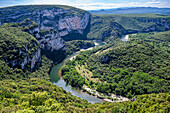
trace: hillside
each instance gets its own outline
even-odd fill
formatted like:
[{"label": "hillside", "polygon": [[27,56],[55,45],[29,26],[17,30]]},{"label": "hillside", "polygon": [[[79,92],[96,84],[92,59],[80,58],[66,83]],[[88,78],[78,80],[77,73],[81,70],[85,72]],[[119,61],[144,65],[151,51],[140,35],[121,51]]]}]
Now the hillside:
[{"label": "hillside", "polygon": [[129,34],[142,32],[165,31],[170,29],[170,17],[169,15],[151,14],[132,14],[116,15],[112,14],[110,15],[106,14],[108,15],[92,15],[91,24],[91,29],[87,36],[88,39],[94,39],[108,41],[108,42],[112,41],[116,38],[121,38],[119,37],[123,34]]},{"label": "hillside", "polygon": [[154,47],[155,46],[156,46],[162,49],[166,49],[170,54],[170,29],[169,31],[163,32],[158,32],[146,33],[142,33],[134,34],[129,36],[130,40],[142,40],[146,42],[152,43]]},{"label": "hillside", "polygon": [[164,8],[150,7],[134,7],[130,8],[126,7],[128,8],[121,8],[109,9],[95,10],[90,10],[89,12],[93,14],[143,14],[147,13],[162,14],[170,14],[170,8]]},{"label": "hillside", "polygon": [[35,113],[36,112],[40,113],[41,112],[70,112],[93,113],[100,112],[98,113],[107,112],[111,112],[115,113],[120,112],[142,112],[140,111],[147,112],[153,112],[151,113],[160,112],[168,113],[170,99],[169,101],[170,96],[169,95],[164,93],[156,94],[144,95],[138,96],[136,97],[136,101],[123,102],[119,103],[113,103],[105,102],[101,104],[93,104],[93,105],[81,99],[71,95],[70,93],[66,93],[63,89],[43,80],[37,79],[31,79],[29,80],[22,80],[15,82],[13,82],[13,80],[8,81],[6,80],[0,81],[0,87],[3,87],[3,89],[0,89],[0,101],[1,99],[0,106],[0,111],[3,112],[13,112],[13,111],[22,113],[29,112]]},{"label": "hillside", "polygon": [[82,40],[86,39],[86,36],[89,31],[90,27],[90,13],[84,10],[68,6],[60,5],[24,5],[22,6],[17,6],[2,8],[0,8],[0,25],[2,25],[6,23],[15,23],[19,24],[12,27],[22,27],[24,31],[30,34],[35,37],[40,44],[41,52],[54,62],[58,62],[60,61],[67,56],[67,54],[65,50],[65,43],[66,41],[77,40]]},{"label": "hillside", "polygon": [[75,40],[71,41],[67,41],[66,43],[66,47],[65,45],[66,49],[66,54],[69,55],[70,55],[77,51],[80,51],[80,49],[86,49],[90,47],[94,47],[95,46],[94,42],[85,40]]},{"label": "hillside", "polygon": [[[42,57],[40,53],[37,56],[37,51],[40,50],[40,45],[36,38],[30,34],[24,31],[25,30],[27,31],[29,27],[27,27],[27,30],[22,27],[18,26],[24,23],[11,24],[7,24],[7,23],[0,26],[0,81],[0,112],[38,112],[57,111],[61,111],[70,112],[75,110],[80,111],[82,106],[88,106],[89,104],[88,102],[77,97],[73,96],[65,91],[61,88],[52,84],[49,80],[49,73],[51,66],[53,62],[43,55]],[[71,111],[70,107],[75,109]],[[34,68],[34,72],[30,71]],[[37,67],[36,69],[33,67]]]},{"label": "hillside", "polygon": [[147,112],[151,113],[158,112],[168,113],[169,107],[169,98],[168,94],[162,93],[158,94],[148,94],[137,96],[136,97],[136,101],[128,102],[122,102],[108,103],[96,104],[101,112],[110,112],[114,113],[121,112],[127,113],[132,112]]},{"label": "hillside", "polygon": [[[169,78],[170,80],[169,72],[170,74],[169,31],[170,25],[169,16],[156,14],[150,15],[95,15],[91,16],[89,12],[69,6],[53,5],[27,5],[23,6],[17,6],[4,8],[0,8],[0,112],[5,113],[11,112],[22,113],[42,113],[46,112],[69,113],[93,113],[144,112],[158,112],[169,113],[170,97],[169,93],[170,85]],[[96,97],[112,101],[92,104],[85,100],[75,96],[61,88],[51,83],[49,74],[55,63],[59,63],[67,56],[81,49],[84,49],[95,46],[94,42],[84,39],[95,39],[107,42],[103,47],[96,47],[92,50],[81,52],[75,59],[67,61],[65,66],[61,69],[61,73],[65,81],[70,84],[78,90],[81,89],[82,93],[88,93],[95,96],[95,93],[102,94]],[[130,41],[126,42],[122,42],[119,38],[124,34],[130,33],[147,32],[151,31],[167,31],[163,32],[142,33],[129,35]],[[122,96],[129,98],[125,101],[118,97]],[[114,93],[116,98],[111,98]],[[89,93],[87,89],[93,90]]]},{"label": "hillside", "polygon": [[0,42],[1,40],[0,47],[0,60],[2,60],[6,62],[10,66],[14,68],[19,68],[23,70],[27,70],[32,71],[38,68],[40,64],[41,60],[40,45],[38,41],[31,35],[25,32],[23,32],[23,29],[18,27],[19,28],[14,27],[13,28],[11,23],[11,25],[7,24],[3,24],[5,25],[0,26]]},{"label": "hillside", "polygon": [[[23,71],[19,66],[14,65],[14,68],[9,67],[7,60],[9,61],[14,60],[14,64],[19,63],[23,61],[24,57],[30,58],[34,57],[34,54],[40,46],[39,42],[30,34],[29,29],[34,26],[23,28],[25,27],[18,27],[26,22],[22,23],[12,24],[3,24],[0,28],[0,42],[1,40],[0,47],[1,52],[0,61],[0,112],[17,112],[21,113],[30,112],[39,112],[37,113],[44,112],[82,112],[86,113],[107,112],[136,111],[151,111],[149,112],[161,111],[168,112],[169,95],[164,93],[147,95],[136,96],[136,101],[132,102],[131,101],[119,103],[113,103],[105,102],[101,104],[91,104],[86,101],[72,95],[61,88],[52,84],[49,80],[49,74],[50,68],[53,62],[44,56],[41,56],[42,60],[40,66],[34,72],[30,72],[30,63],[26,64],[26,66]],[[75,48],[71,46],[81,47],[83,42],[85,48],[90,45],[93,45],[93,43],[86,41],[72,41],[68,43],[68,49]],[[68,53],[75,50],[68,50]],[[148,107],[149,103],[153,103]]]},{"label": "hillside", "polygon": [[70,84],[75,87],[83,88],[84,85],[103,93],[113,93],[119,95],[125,96],[130,98],[136,95],[164,92],[168,92],[169,80],[170,78],[169,73],[169,62],[170,58],[169,57],[169,53],[158,48],[146,42],[142,41],[130,41],[124,45],[120,45],[116,47],[111,47],[104,50],[99,51],[95,52],[96,51],[91,51],[83,52],[78,55],[75,60],[69,61],[66,66],[62,70],[63,78]]},{"label": "hillside", "polygon": [[68,6],[56,5],[26,5],[24,6],[17,6],[4,8],[0,8],[0,25],[2,25],[4,23],[23,22],[22,21],[28,18],[33,21],[37,24],[39,25],[40,29],[48,30],[53,29],[59,32],[60,36],[65,40],[72,40],[77,38],[80,39],[85,39],[86,37],[86,35],[89,31],[90,16],[89,12],[83,10]]}]

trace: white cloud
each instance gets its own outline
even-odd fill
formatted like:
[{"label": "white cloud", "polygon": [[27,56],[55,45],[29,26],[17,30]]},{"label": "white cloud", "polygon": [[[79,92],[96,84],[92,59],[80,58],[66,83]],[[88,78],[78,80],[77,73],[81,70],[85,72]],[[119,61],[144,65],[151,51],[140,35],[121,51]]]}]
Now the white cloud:
[{"label": "white cloud", "polygon": [[[30,3],[35,4],[60,4],[65,5],[74,4],[72,3],[77,4],[81,4],[82,3],[82,0],[74,0],[74,3],[73,0],[34,0]],[[83,2],[84,3],[91,3],[91,0],[86,0],[84,1]]]},{"label": "white cloud", "polygon": [[161,2],[157,0],[152,0],[151,2],[147,2],[147,4],[160,4]]},{"label": "white cloud", "polygon": [[167,7],[167,5],[170,9],[170,5],[169,3],[165,3],[165,4],[158,1],[154,2],[150,2],[142,3],[137,2],[123,3],[116,3],[118,4],[110,3],[98,3],[84,4],[72,4],[73,6],[87,10],[102,9],[109,9],[113,8],[126,7],[158,7],[162,8],[163,7]]},{"label": "white cloud", "polygon": [[[50,4],[57,5],[67,5],[72,6],[83,9],[88,10],[105,9],[117,8],[122,7],[158,7],[163,8],[161,7],[166,7],[170,8],[170,4],[169,0],[161,0],[163,1],[157,0],[148,0],[148,2],[145,1],[147,0],[143,0],[146,2],[141,2],[141,0],[140,0],[137,2],[131,2],[127,3],[123,2],[115,3],[109,3],[105,2],[105,3],[100,2],[94,3],[93,0],[84,0],[82,3],[82,0],[74,0],[74,3],[73,0],[25,0],[28,2],[24,4],[26,5],[27,4],[48,4],[52,5]],[[14,5],[18,5],[20,4],[16,4]]]},{"label": "white cloud", "polygon": [[83,1],[83,2],[82,4],[82,0],[75,0],[73,4],[72,0],[35,0],[31,3],[34,4],[55,4],[68,5],[76,7],[87,10],[102,9],[118,8],[121,7],[168,7],[166,6],[170,7],[170,5],[168,5],[169,3],[168,4],[165,2],[161,2],[158,0],[154,0],[147,2],[143,3],[141,2],[137,2],[121,3],[99,3],[101,2],[97,3],[91,3],[90,0],[87,0]]}]

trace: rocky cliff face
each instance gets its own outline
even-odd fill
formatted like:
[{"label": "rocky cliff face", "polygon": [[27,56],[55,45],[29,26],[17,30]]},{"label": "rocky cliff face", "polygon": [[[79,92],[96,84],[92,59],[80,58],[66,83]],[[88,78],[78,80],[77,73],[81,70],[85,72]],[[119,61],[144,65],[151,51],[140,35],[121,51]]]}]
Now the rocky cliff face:
[{"label": "rocky cliff face", "polygon": [[40,31],[40,38],[37,40],[40,42],[42,50],[43,49],[50,50],[51,52],[55,50],[58,50],[62,48],[64,51],[65,47],[64,49],[65,44],[64,40],[61,38],[57,31],[55,31],[52,29],[50,30]]},{"label": "rocky cliff face", "polygon": [[[1,8],[0,11],[0,25],[3,25],[5,23],[14,23],[19,22],[17,25],[23,29],[23,31],[28,33],[35,37],[40,44],[40,48],[36,49],[31,55],[31,56],[27,54],[27,51],[20,51],[19,49],[19,54],[20,52],[22,56],[21,60],[17,53],[18,58],[13,58],[9,60],[6,60],[11,67],[20,67],[24,69],[29,66],[31,67],[28,67],[32,70],[36,69],[39,65],[41,61],[41,53],[46,55],[49,58],[55,62],[62,60],[66,55],[65,54],[65,41],[79,39],[85,39],[88,32],[89,32],[90,26],[90,15],[88,12],[75,8],[67,6],[61,6],[41,5],[30,5],[26,6],[20,6],[5,8]],[[28,50],[31,48],[27,48]]]},{"label": "rocky cliff face", "polygon": [[71,40],[77,38],[76,36],[78,36],[79,39],[83,39],[86,38],[86,34],[90,31],[88,31],[90,26],[90,15],[88,12],[74,8],[69,7],[53,6],[17,6],[19,7],[4,8],[0,9],[0,22],[1,26],[3,23],[20,22],[27,18],[29,18],[33,21],[37,23],[40,27],[40,29],[48,30],[53,29],[58,31],[60,36],[64,39],[67,40]]},{"label": "rocky cliff face", "polygon": [[24,27],[22,28],[26,30],[23,30],[34,36],[40,43],[40,47],[43,49],[48,50],[52,52],[52,51],[62,49],[60,48],[64,49],[65,43],[63,39],[62,39],[57,31],[53,29],[47,30],[40,29],[40,26],[35,23],[29,19],[27,19],[22,22],[21,23],[19,26],[22,27]]},{"label": "rocky cliff face", "polygon": [[19,67],[21,66],[21,69],[25,69],[28,68],[28,64],[30,66],[28,70],[31,70],[32,71],[39,67],[41,62],[41,51],[39,47],[32,55],[28,55],[28,49],[27,47],[26,49],[27,51],[25,51],[19,50],[19,56],[17,57],[23,57],[23,59],[19,59],[17,58],[18,59],[13,59],[10,61],[6,60],[7,63],[11,65],[13,66],[11,67],[16,67],[20,66]]},{"label": "rocky cliff face", "polygon": [[38,68],[41,62],[41,51],[39,42],[31,35],[25,32],[24,33],[20,27],[17,27],[13,24],[5,24],[1,26],[0,27],[0,41],[1,39],[0,48],[0,60],[2,60],[6,62],[10,67],[16,68],[20,68],[24,70],[27,70],[32,71]]}]

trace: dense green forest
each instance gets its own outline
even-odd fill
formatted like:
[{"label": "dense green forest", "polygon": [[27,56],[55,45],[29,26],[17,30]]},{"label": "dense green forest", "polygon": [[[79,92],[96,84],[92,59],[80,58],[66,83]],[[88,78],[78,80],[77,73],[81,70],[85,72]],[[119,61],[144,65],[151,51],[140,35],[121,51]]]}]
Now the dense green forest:
[{"label": "dense green forest", "polygon": [[[163,31],[168,29],[165,29],[154,21],[166,20],[162,24],[166,21],[169,22],[169,16],[156,14],[150,15],[93,15],[91,19],[91,32],[88,34],[87,39],[98,39],[108,42],[104,46],[95,48],[91,50],[82,52],[74,59],[72,61],[68,61],[61,71],[64,79],[69,84],[85,91],[84,86],[86,86],[99,92],[107,94],[112,93],[130,98],[130,100],[125,102],[107,102],[91,104],[87,101],[75,96],[50,82],[49,72],[55,62],[47,56],[62,60],[68,55],[80,50],[95,46],[93,42],[88,40],[75,40],[65,42],[65,49],[58,50],[51,54],[40,48],[40,44],[33,34],[29,33],[29,30],[39,26],[34,22],[29,20],[36,20],[36,16],[32,12],[39,11],[46,9],[59,8],[69,11],[61,16],[69,16],[74,14],[80,16],[81,18],[86,11],[72,7],[64,6],[36,5],[38,6],[30,5],[28,6],[21,6],[5,8],[0,8],[0,19],[3,18],[0,22],[5,23],[0,26],[0,112],[5,113],[11,112],[22,113],[42,113],[46,112],[69,113],[113,113],[150,112],[157,113],[161,112],[166,113],[170,112],[170,86],[169,77],[170,70],[169,35],[169,31],[165,32],[140,33],[135,35],[129,35],[130,41],[126,42],[123,42],[119,39],[123,34],[137,32],[142,32],[149,28],[154,26],[156,31]],[[31,12],[31,19],[26,19],[27,15],[18,17],[18,21],[13,18],[4,19],[4,16],[26,13]],[[40,36],[50,33],[50,30],[44,30],[40,29]],[[41,50],[41,57],[35,53],[39,50]],[[7,23],[15,21],[21,23]],[[31,25],[26,25],[27,22],[31,22]],[[30,69],[33,64],[35,69]]]},{"label": "dense green forest", "polygon": [[[118,103],[113,103],[105,102],[101,104],[93,104],[89,103],[85,100],[83,100],[68,93],[61,88],[52,84],[49,80],[49,74],[50,68],[53,62],[44,56],[43,55],[41,66],[36,71],[32,72],[26,70],[24,71],[18,68],[11,68],[5,61],[3,55],[9,55],[13,53],[10,49],[17,48],[23,48],[23,51],[25,51],[25,44],[29,44],[30,48],[36,48],[40,45],[37,43],[37,46],[30,44],[29,40],[36,41],[32,36],[25,32],[23,32],[21,28],[13,27],[3,25],[5,26],[1,26],[1,43],[0,50],[1,48],[0,71],[0,111],[3,112],[16,112],[20,113],[31,112],[31,113],[38,112],[38,113],[45,112],[78,112],[93,113],[100,112],[98,113],[105,112],[134,112],[143,111],[156,112],[154,111],[162,112],[160,111],[168,112],[169,106],[169,95],[164,93],[147,95],[136,96],[136,101],[132,102],[131,101]],[[97,48],[92,51],[102,50],[101,48]],[[16,57],[20,57],[17,51],[16,52]],[[69,42],[74,45],[74,43],[77,48],[77,43]],[[8,49],[7,46],[3,46],[3,44],[10,45]],[[108,44],[104,49],[108,48],[109,46]],[[10,39],[8,42],[8,37]],[[29,54],[31,55],[31,51]],[[90,45],[93,44],[89,43]],[[82,43],[82,41],[79,42]],[[5,51],[2,50],[5,49]]]},{"label": "dense green forest", "polygon": [[[47,58],[46,56],[42,56],[41,64],[39,68],[35,71],[31,73],[28,69],[24,70],[20,69],[20,67],[14,68],[7,64],[5,57],[12,60],[16,60],[12,57],[20,58],[21,61],[23,58],[19,51],[21,50],[28,54],[26,54],[26,55],[31,57],[32,53],[39,47],[39,44],[35,38],[29,34],[23,31],[23,28],[19,27],[16,26],[19,24],[13,25],[15,24],[3,24],[5,25],[1,26],[0,33],[0,48],[1,52],[0,61],[0,97],[0,111],[3,112],[37,112],[58,111],[69,112],[78,111],[82,110],[80,109],[83,105],[85,110],[89,104],[88,102],[77,97],[73,96],[69,93],[68,93],[61,88],[58,87],[49,82],[49,72],[52,65],[52,61]],[[33,51],[28,51],[30,49]],[[28,50],[26,49],[29,48]]]},{"label": "dense green forest", "polygon": [[[94,50],[82,52],[73,60],[66,63],[68,64],[62,68],[63,78],[70,84],[75,87],[83,88],[83,84],[84,85],[103,93],[114,93],[118,95],[126,96],[126,97],[130,98],[136,95],[155,93],[164,92],[169,92],[169,88],[170,82],[169,84],[170,75],[169,77],[170,69],[170,64],[169,62],[170,58],[169,52],[165,51],[165,50],[153,45],[152,41],[157,38],[156,37],[150,42],[143,40],[132,40],[124,43],[127,44],[120,44],[116,46],[112,47],[112,45],[109,47],[102,47],[103,49],[99,48],[98,51]],[[162,41],[164,39],[163,43],[165,42],[169,42],[165,36],[164,36],[167,32],[158,34],[163,37]],[[146,35],[150,36],[150,34],[142,34]]]},{"label": "dense green forest", "polygon": [[[157,112],[161,112],[168,113],[169,107],[170,98],[169,94],[162,93],[158,94],[152,94],[146,95],[136,96],[136,101],[120,102],[113,103],[105,102],[101,104],[95,103],[97,104],[91,104],[86,101],[74,96],[73,96],[69,93],[68,93],[61,88],[52,84],[52,83],[48,82],[49,75],[48,74],[50,63],[49,59],[43,58],[44,59],[42,63],[42,65],[37,72],[32,73],[25,73],[25,75],[28,75],[21,79],[17,77],[15,73],[5,72],[2,73],[7,76],[12,76],[13,74],[13,78],[8,79],[6,78],[1,79],[0,84],[1,89],[0,90],[0,111],[3,112],[16,112],[21,113],[30,112],[34,113],[35,112],[41,113],[42,112],[76,112],[93,113],[114,112],[112,113],[121,112],[153,112],[153,113]],[[46,75],[46,80],[42,79],[44,74],[45,77]],[[6,69],[14,70],[12,68],[6,67]],[[22,70],[20,70],[21,72],[19,72],[21,77],[22,74]],[[1,71],[4,71],[4,69],[0,68]]]},{"label": "dense green forest", "polygon": [[75,52],[80,50],[81,49],[86,49],[90,47],[94,47],[95,46],[94,42],[85,40],[74,40],[72,41],[67,41],[65,46],[66,48],[66,54],[69,55]]},{"label": "dense green forest", "polygon": [[11,66],[9,67],[16,67],[21,68],[25,70],[32,70],[30,65],[28,63],[26,66],[22,67],[19,64],[24,61],[24,58],[27,57],[28,59],[32,59],[34,54],[35,53],[39,50],[38,49],[40,46],[39,42],[36,39],[36,38],[29,34],[25,32],[24,31],[23,33],[24,29],[20,27],[15,27],[19,25],[17,24],[5,24],[1,26],[0,27],[0,60],[2,60],[6,62]]},{"label": "dense green forest", "polygon": [[[7,66],[7,64],[3,62],[1,63],[0,61],[0,72],[1,76],[0,87],[0,111],[3,112],[19,112],[23,113],[28,112],[36,112],[40,113],[41,112],[54,111],[58,112],[61,111],[66,112],[81,111],[80,107],[84,106],[84,110],[89,104],[88,102],[77,97],[73,96],[69,93],[68,93],[61,88],[52,84],[49,80],[49,75],[48,73],[52,64],[51,63],[47,58],[43,57],[42,63],[40,68],[34,72],[32,73],[28,72],[26,73],[21,70],[13,69]],[[3,66],[5,65],[6,67]]]},{"label": "dense green forest", "polygon": [[101,113],[114,112],[112,113],[123,112],[153,112],[153,113],[157,112],[161,112],[168,113],[169,107],[170,97],[169,95],[164,93],[156,94],[144,95],[138,96],[136,97],[136,101],[132,102],[131,101],[125,102],[119,102],[113,103],[105,102],[101,104],[91,104],[86,101],[79,98],[71,95],[71,94],[66,92],[61,88],[56,86],[51,83],[41,79],[37,78],[31,78],[33,79],[23,80],[4,80],[0,81],[0,86],[4,88],[0,88],[0,111],[3,112],[15,112],[22,113],[29,112],[33,113],[36,112],[40,113],[45,112],[76,112],[93,113],[97,113],[95,112]]},{"label": "dense green forest", "polygon": [[152,46],[157,46],[159,48],[166,50],[170,53],[170,29],[169,31],[163,32],[157,32],[143,33],[139,33],[131,35],[129,37],[132,41],[133,39],[137,40],[142,40],[146,42],[152,43],[154,45]]},{"label": "dense green forest", "polygon": [[88,39],[94,39],[108,41],[106,42],[114,41],[115,38],[120,38],[122,34],[128,34],[142,32],[162,31],[168,30],[168,27],[166,27],[167,23],[169,23],[170,21],[170,17],[169,15],[157,14],[124,14],[120,15],[116,14],[105,14],[101,15],[92,15],[91,20],[91,29],[87,36]]}]

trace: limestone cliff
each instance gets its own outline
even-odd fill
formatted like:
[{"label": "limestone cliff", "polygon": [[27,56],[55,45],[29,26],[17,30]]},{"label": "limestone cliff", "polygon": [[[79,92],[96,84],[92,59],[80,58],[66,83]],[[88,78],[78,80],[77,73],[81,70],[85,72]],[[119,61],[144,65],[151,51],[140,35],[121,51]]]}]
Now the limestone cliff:
[{"label": "limestone cliff", "polygon": [[25,56],[21,59],[11,59],[10,61],[6,61],[12,66],[10,67],[21,66],[22,70],[23,68],[24,70],[25,66],[30,66],[31,70],[33,70],[33,68],[38,67],[37,62],[41,61],[41,53],[44,54],[55,62],[57,62],[61,60],[66,56],[65,53],[65,41],[79,39],[85,39],[88,32],[89,32],[90,26],[90,14],[87,12],[83,10],[72,7],[67,6],[53,5],[28,5],[26,6],[17,6],[5,8],[0,8],[0,25],[2,25],[6,23],[14,23],[18,22],[17,25],[13,25],[16,27],[21,27],[23,31],[28,33],[35,37],[40,44],[40,45],[36,52],[32,53],[31,57],[30,58],[28,54],[27,56],[27,51],[20,51],[21,54],[22,52]]},{"label": "limestone cliff", "polygon": [[[32,55],[32,58],[27,52],[29,51],[24,51],[20,50],[19,53],[19,58],[22,53],[24,55],[24,59],[20,60],[22,59],[14,59],[16,60],[12,59],[14,60],[8,62],[7,60],[7,63],[12,64],[12,67],[16,67],[21,66],[21,69],[25,69],[30,63],[30,70],[32,71],[39,67],[41,62],[41,51],[39,47]],[[28,50],[27,48],[26,50]]]},{"label": "limestone cliff", "polygon": [[12,24],[5,24],[1,26],[0,27],[0,41],[1,39],[0,48],[0,60],[2,60],[6,62],[10,67],[16,68],[20,68],[24,70],[27,70],[32,71],[36,69],[40,66],[41,60],[41,54],[40,45],[38,41],[31,35],[25,32],[23,32],[21,28],[17,27],[12,27],[16,25]]},{"label": "limestone cliff", "polygon": [[84,39],[86,38],[86,34],[89,32],[90,22],[90,15],[88,12],[75,8],[67,6],[62,6],[38,5],[32,5],[28,6],[20,6],[5,8],[1,8],[0,11],[0,24],[2,25],[3,23],[20,22],[27,18],[28,18],[37,23],[40,27],[40,29],[48,30],[53,29],[59,32],[59,34],[62,38],[66,40],[79,39]]},{"label": "limestone cliff", "polygon": [[65,49],[65,47],[64,49],[65,43],[63,39],[62,39],[57,31],[53,29],[47,30],[40,29],[39,25],[38,25],[34,22],[29,19],[27,19],[25,20],[18,25],[23,28],[25,32],[27,32],[32,35],[39,41],[40,45],[41,48],[44,49],[48,50],[52,52],[54,50]]}]

